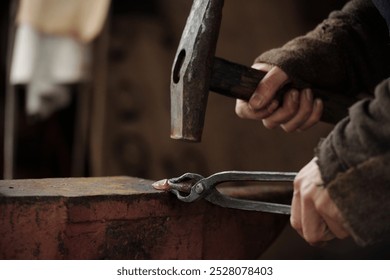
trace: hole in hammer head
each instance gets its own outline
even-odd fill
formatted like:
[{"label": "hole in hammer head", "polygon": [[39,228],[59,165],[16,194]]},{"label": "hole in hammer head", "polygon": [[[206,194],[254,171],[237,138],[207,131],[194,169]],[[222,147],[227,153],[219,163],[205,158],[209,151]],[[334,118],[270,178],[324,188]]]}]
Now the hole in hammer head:
[{"label": "hole in hammer head", "polygon": [[173,81],[175,84],[179,82],[180,80],[180,71],[184,61],[186,53],[184,49],[182,49],[178,55],[173,71]]}]

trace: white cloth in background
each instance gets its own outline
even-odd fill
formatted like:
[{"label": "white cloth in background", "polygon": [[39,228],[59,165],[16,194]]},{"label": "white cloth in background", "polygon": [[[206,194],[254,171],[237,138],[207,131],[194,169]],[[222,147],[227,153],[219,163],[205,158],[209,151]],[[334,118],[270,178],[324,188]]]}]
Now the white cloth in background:
[{"label": "white cloth in background", "polygon": [[68,105],[71,99],[69,84],[80,83],[88,77],[90,60],[90,43],[100,32],[104,24],[109,10],[110,0],[21,0],[16,21],[17,27],[14,45],[10,77],[11,85],[26,85],[27,90],[26,103],[27,114],[39,117],[47,117],[57,110]]},{"label": "white cloth in background", "polygon": [[26,85],[27,92],[26,101],[26,114],[43,118],[47,117],[57,110],[63,108],[68,105],[71,99],[70,94],[70,89],[68,85],[80,82],[86,79],[88,74],[88,67],[90,59],[89,51],[89,45],[82,43],[71,37],[49,35],[40,33],[27,24],[20,24],[17,29],[15,39],[11,70],[10,79],[12,85]]}]

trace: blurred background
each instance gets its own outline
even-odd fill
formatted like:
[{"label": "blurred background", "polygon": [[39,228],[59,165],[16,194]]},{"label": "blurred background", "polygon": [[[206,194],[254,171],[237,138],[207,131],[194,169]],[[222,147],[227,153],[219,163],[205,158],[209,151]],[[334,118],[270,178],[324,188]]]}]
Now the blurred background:
[{"label": "blurred background", "polygon": [[[75,1],[62,1],[61,12],[71,14],[65,25],[52,28],[56,7],[48,7],[44,0],[1,1],[0,86],[3,93],[0,97],[1,115],[0,125],[1,157],[1,174],[4,179],[125,175],[155,180],[177,176],[186,172],[194,172],[206,175],[225,170],[250,170],[297,171],[312,158],[314,149],[320,139],[328,134],[333,126],[321,124],[306,132],[287,134],[278,129],[268,131],[258,122],[238,119],[234,112],[235,100],[214,94],[210,94],[202,142],[197,144],[174,141],[169,138],[170,126],[169,90],[171,66],[192,2],[188,0],[118,0],[86,1],[82,7]],[[244,1],[226,0],[216,55],[249,66],[257,56],[268,49],[280,46],[289,40],[310,30],[333,10],[341,7],[347,1],[337,0],[316,1],[306,0],[248,0]],[[344,250],[333,250],[331,246],[326,249],[307,246],[288,226],[263,258],[338,258],[367,256],[368,251],[354,256],[356,249],[352,243]],[[77,9],[77,16],[72,19],[71,12]]]}]

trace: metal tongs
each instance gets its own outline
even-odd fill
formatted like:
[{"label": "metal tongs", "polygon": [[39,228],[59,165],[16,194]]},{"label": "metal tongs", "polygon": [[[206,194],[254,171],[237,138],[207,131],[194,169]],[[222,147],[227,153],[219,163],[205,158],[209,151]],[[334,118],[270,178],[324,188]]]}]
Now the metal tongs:
[{"label": "metal tongs", "polygon": [[222,183],[228,182],[245,181],[276,182],[293,182],[294,179],[297,173],[289,172],[258,172],[236,171],[226,171],[224,172],[216,173],[206,178],[198,174],[192,173],[187,173],[179,177],[170,179],[164,181],[168,186],[167,190],[175,194],[178,199],[184,202],[193,202],[202,198],[214,204],[222,207],[253,211],[290,215],[291,209],[290,205],[281,204],[259,201],[240,199],[227,196],[218,191],[216,186]]}]

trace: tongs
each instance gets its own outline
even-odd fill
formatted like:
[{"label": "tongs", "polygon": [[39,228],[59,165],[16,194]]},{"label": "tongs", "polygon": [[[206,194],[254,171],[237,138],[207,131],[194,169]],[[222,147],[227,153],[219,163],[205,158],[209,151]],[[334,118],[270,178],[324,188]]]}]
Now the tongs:
[{"label": "tongs", "polygon": [[290,215],[291,209],[290,205],[267,202],[241,199],[228,196],[221,193],[215,186],[227,182],[248,181],[271,182],[292,182],[297,174],[293,172],[261,172],[239,171],[223,171],[225,172],[216,173],[206,178],[196,173],[186,173],[179,177],[157,182],[154,184],[154,188],[167,190],[176,195],[179,200],[185,202],[194,202],[202,198],[214,204],[222,207],[253,211]]}]

